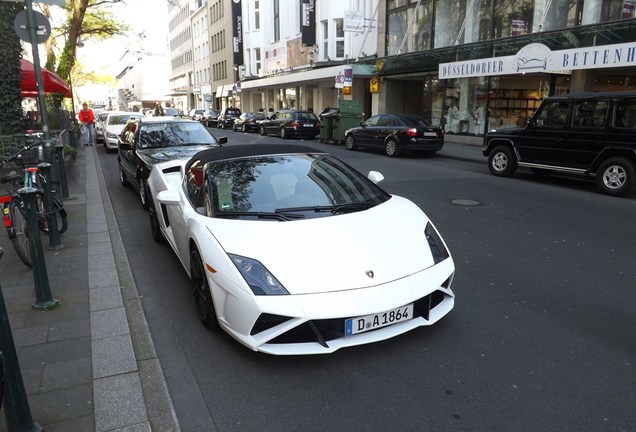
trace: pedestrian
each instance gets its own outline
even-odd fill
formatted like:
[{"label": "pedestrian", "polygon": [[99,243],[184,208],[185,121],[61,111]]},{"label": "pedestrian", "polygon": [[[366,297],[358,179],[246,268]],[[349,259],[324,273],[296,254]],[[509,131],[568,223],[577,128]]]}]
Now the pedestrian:
[{"label": "pedestrian", "polygon": [[94,115],[93,111],[89,108],[86,102],[82,103],[82,110],[79,111],[78,118],[82,125],[83,141],[85,146],[92,146],[94,142],[95,137],[94,130]]},{"label": "pedestrian", "polygon": [[160,103],[157,101],[156,103],[155,101],[155,105],[153,113],[154,116],[164,116],[164,111]]},{"label": "pedestrian", "polygon": [[268,110],[268,118],[271,119],[274,115],[275,114],[273,109],[271,106]]}]

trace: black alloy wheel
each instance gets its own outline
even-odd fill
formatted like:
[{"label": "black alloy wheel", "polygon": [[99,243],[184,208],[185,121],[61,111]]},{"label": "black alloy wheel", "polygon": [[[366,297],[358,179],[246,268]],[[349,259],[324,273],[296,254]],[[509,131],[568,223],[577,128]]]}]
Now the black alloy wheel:
[{"label": "black alloy wheel", "polygon": [[193,246],[190,255],[190,273],[193,284],[193,294],[196,304],[198,317],[205,327],[212,329],[219,327],[215,312],[212,298],[205,271],[206,271],[198,250]]},{"label": "black alloy wheel", "polygon": [[153,239],[157,242],[162,242],[163,238],[161,232],[158,218],[154,206],[150,206],[149,211],[150,224],[151,232]]}]

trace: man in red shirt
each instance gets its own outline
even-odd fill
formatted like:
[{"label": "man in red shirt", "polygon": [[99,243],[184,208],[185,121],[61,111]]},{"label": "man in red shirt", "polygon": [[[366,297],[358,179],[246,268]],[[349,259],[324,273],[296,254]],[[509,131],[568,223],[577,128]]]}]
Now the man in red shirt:
[{"label": "man in red shirt", "polygon": [[82,126],[84,146],[92,146],[95,139],[94,132],[94,116],[93,111],[89,108],[86,102],[82,104],[83,109],[79,111],[78,118]]}]

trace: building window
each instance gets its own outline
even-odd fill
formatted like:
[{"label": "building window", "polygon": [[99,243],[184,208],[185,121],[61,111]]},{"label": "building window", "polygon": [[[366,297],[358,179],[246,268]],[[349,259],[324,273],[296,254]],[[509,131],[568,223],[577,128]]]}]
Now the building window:
[{"label": "building window", "polygon": [[276,42],[280,40],[280,7],[279,0],[274,0],[274,41]]},{"label": "building window", "polygon": [[335,41],[336,53],[336,58],[344,58],[345,54],[344,28],[344,24],[343,19],[336,19],[335,21],[336,37]]},{"label": "building window", "polygon": [[259,0],[255,0],[254,3],[254,30],[260,30],[260,4]]},{"label": "building window", "polygon": [[256,71],[256,75],[260,76],[261,70],[261,50],[260,48],[256,48],[254,49],[255,63]]},{"label": "building window", "polygon": [[329,34],[328,29],[328,21],[322,21],[321,25],[322,29],[322,50],[321,57],[323,60],[327,60],[329,56],[328,45]]}]

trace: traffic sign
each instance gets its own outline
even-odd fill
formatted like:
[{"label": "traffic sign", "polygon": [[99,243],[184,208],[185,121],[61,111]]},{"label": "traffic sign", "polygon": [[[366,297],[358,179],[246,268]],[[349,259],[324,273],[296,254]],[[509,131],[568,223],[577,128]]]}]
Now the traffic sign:
[{"label": "traffic sign", "polygon": [[[32,11],[35,22],[36,30],[36,43],[44,43],[49,37],[51,33],[51,26],[49,21],[45,15],[37,11]],[[22,40],[26,42],[32,42],[27,22],[27,11],[21,11],[16,16],[14,22],[14,28],[16,33],[20,38]]]},{"label": "traffic sign", "polygon": [[378,93],[379,91],[379,80],[376,78],[374,78],[370,80],[370,90],[369,88],[370,93]]}]

